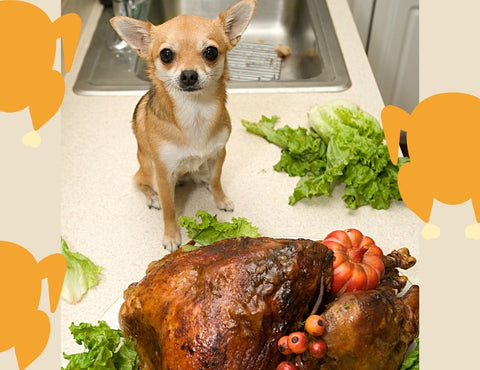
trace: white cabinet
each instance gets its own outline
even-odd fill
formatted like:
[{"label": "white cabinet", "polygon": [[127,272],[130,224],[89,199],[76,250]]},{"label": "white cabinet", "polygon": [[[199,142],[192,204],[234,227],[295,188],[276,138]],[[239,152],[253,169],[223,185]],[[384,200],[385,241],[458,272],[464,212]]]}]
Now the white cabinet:
[{"label": "white cabinet", "polygon": [[419,97],[419,0],[348,0],[361,37],[365,47],[370,63],[385,104],[392,104],[411,112],[418,103]]},{"label": "white cabinet", "polygon": [[367,50],[367,46],[369,37],[371,23],[375,0],[348,0],[349,5],[352,13],[360,36],[365,50]]}]

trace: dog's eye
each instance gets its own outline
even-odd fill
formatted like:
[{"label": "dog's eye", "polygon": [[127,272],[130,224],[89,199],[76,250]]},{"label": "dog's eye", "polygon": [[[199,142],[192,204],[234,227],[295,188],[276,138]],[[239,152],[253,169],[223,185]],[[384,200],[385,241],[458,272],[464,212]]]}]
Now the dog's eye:
[{"label": "dog's eye", "polygon": [[216,47],[212,46],[208,46],[203,52],[204,58],[209,61],[215,61],[218,55],[218,51]]},{"label": "dog's eye", "polygon": [[160,58],[163,63],[168,64],[172,62],[174,58],[174,53],[171,49],[165,48],[160,51]]}]

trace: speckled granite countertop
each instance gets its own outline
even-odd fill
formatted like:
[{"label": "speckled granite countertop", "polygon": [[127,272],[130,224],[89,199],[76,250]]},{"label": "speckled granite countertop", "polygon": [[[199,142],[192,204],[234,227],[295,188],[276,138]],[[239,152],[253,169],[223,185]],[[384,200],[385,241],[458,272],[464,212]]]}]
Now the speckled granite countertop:
[{"label": "speckled granite countertop", "polygon": [[[165,255],[161,242],[163,229],[162,212],[147,209],[143,194],[134,187],[132,177],[137,169],[136,146],[130,123],[133,110],[140,96],[116,96],[90,97],[74,95],[72,88],[101,11],[101,4],[95,4],[84,27],[74,66],[66,78],[67,89],[62,109],[62,153],[61,226],[62,234],[72,250],[82,252],[104,268],[100,284],[89,292],[78,305],[62,304],[62,351],[69,353],[80,351],[81,347],[75,344],[68,329],[71,322],[97,322],[122,295],[123,291],[129,284],[142,278],[149,263]],[[247,132],[241,125],[241,119],[257,120],[263,115],[278,115],[281,119],[280,124],[307,125],[307,112],[311,106],[339,99],[351,100],[378,118],[384,105],[357,32],[346,0],[327,0],[328,4],[353,85],[347,91],[332,93],[229,94],[228,105],[233,127],[232,135],[227,145],[227,156],[223,173],[224,190],[235,203],[234,213],[225,213],[216,209],[207,189],[191,186],[182,187],[176,194],[177,214],[193,216],[199,208],[217,214],[220,221],[228,221],[233,217],[245,217],[259,228],[260,233],[267,236],[321,238],[332,230],[353,227],[370,236],[387,252],[395,248],[407,247],[418,258],[421,221],[401,202],[394,202],[388,210],[374,210],[367,206],[354,211],[346,208],[341,198],[343,187],[337,187],[331,196],[301,201],[292,207],[288,205],[288,200],[298,179],[274,171],[272,167],[280,157],[280,149]],[[418,272],[414,267],[407,274],[412,282],[418,282]]]}]

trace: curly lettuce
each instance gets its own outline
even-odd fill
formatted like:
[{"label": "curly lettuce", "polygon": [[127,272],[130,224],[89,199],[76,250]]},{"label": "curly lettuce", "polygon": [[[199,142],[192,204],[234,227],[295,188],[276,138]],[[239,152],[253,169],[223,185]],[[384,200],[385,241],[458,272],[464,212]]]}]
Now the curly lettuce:
[{"label": "curly lettuce", "polygon": [[289,200],[289,204],[293,205],[302,199],[325,195],[330,195],[335,185],[342,182],[346,185],[342,198],[348,208],[355,209],[368,204],[375,209],[388,209],[392,199],[401,200],[398,188],[397,177],[399,167],[409,159],[399,158],[399,165],[394,165],[390,160],[387,146],[383,144],[384,134],[379,122],[371,115],[350,102],[338,101],[332,103],[313,107],[308,114],[311,129],[301,127],[294,129],[288,126],[274,128],[279,118],[275,116],[268,118],[264,116],[257,122],[242,121],[242,125],[250,132],[263,137],[269,142],[281,147],[281,160],[273,166],[276,171],[284,171],[290,176],[299,176],[300,178]]},{"label": "curly lettuce", "polygon": [[[238,236],[242,236],[257,237],[261,235],[258,232],[258,228],[254,226],[243,217],[236,218],[232,218],[231,222],[219,222],[216,215],[212,215],[203,209],[196,212],[196,218],[187,216],[179,217],[179,225],[186,229],[188,237],[200,245],[203,246],[209,245],[217,241],[225,239],[234,238]],[[184,252],[197,248],[194,246],[187,245],[183,247]]]},{"label": "curly lettuce", "polygon": [[[361,206],[369,204],[373,209],[388,209],[392,199],[402,200],[398,188],[397,174],[400,166],[409,159],[399,158],[399,164],[395,165],[391,162],[387,147],[384,143],[384,133],[378,121],[371,115],[363,110],[357,105],[344,101],[337,101],[332,103],[313,107],[308,114],[309,121],[314,130],[328,143],[327,154],[327,165],[323,177],[329,182],[339,181],[345,183],[345,191],[342,197],[348,208],[355,209]],[[300,193],[295,201],[302,198],[304,194]]]},{"label": "curly lettuce", "polygon": [[323,173],[326,167],[326,155],[327,145],[317,133],[311,129],[309,130],[301,127],[294,129],[287,125],[280,128],[274,128],[275,124],[280,118],[276,116],[269,118],[263,115],[259,122],[250,122],[242,119],[242,124],[248,131],[264,138],[269,142],[282,148],[280,161],[274,165],[274,169],[279,172],[285,171],[289,176],[302,176],[313,175],[317,176]]},{"label": "curly lettuce", "polygon": [[67,366],[61,370],[138,370],[138,355],[135,349],[133,340],[130,338],[125,338],[123,332],[118,329],[111,329],[105,321],[99,321],[97,326],[89,323],[71,324],[69,329],[78,345],[84,344],[85,351],[74,354],[67,354],[63,353],[63,357],[69,361]]}]

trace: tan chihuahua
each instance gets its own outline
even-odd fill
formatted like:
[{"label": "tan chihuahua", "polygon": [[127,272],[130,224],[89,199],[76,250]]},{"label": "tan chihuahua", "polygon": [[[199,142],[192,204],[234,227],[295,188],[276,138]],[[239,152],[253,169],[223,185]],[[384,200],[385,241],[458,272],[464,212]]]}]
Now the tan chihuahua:
[{"label": "tan chihuahua", "polygon": [[214,21],[192,15],[181,15],[157,26],[147,22],[121,16],[112,18],[111,23],[116,32],[146,61],[151,88],[139,101],[133,115],[133,130],[137,139],[138,149],[137,155],[140,167],[134,178],[136,183],[145,195],[149,208],[163,209],[164,225],[163,246],[171,251],[179,247],[181,241],[174,201],[174,192],[176,183],[187,175],[197,182],[205,183],[212,193],[216,206],[224,211],[233,211],[233,204],[224,193],[221,183],[221,173],[226,153],[225,146],[231,131],[231,121],[226,106],[226,82],[228,78],[227,52],[237,45],[252,17],[256,6],[256,0],[242,0],[221,14]]}]

